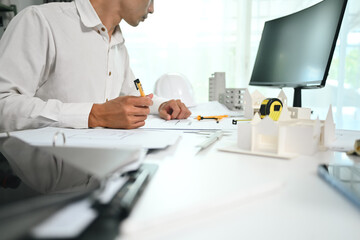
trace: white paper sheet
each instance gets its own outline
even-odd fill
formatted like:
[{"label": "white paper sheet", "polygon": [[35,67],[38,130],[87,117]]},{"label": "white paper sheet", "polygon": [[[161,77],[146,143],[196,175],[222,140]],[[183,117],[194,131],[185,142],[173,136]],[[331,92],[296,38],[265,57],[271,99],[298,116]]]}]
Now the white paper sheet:
[{"label": "white paper sheet", "polygon": [[191,117],[187,119],[179,120],[171,120],[167,121],[156,116],[149,116],[145,124],[141,129],[162,129],[185,130],[233,130],[237,129],[236,126],[232,124],[232,118],[224,118],[217,123],[215,119],[206,119],[200,121]]},{"label": "white paper sheet", "polygon": [[125,184],[128,180],[129,179],[126,175],[125,177],[120,177],[116,179],[109,179],[106,183],[105,187],[101,193],[97,198],[98,201],[102,204],[108,204],[115,196]]},{"label": "white paper sheet", "polygon": [[143,161],[142,160],[143,155],[140,148],[114,148],[82,147],[74,147],[60,146],[56,147],[50,146],[40,146],[39,148],[45,152],[49,153],[79,169],[87,173],[89,173],[97,177],[97,179],[103,179],[112,175],[112,174],[122,172],[124,167],[126,167],[130,164]]},{"label": "white paper sheet", "polygon": [[[57,132],[61,132],[65,135],[66,141],[65,146],[92,147],[104,147],[113,148],[130,146],[133,147],[139,147],[149,149],[161,149],[174,144],[181,135],[167,132],[155,131],[150,131],[141,129],[129,130],[101,129],[77,129],[59,128],[47,127],[45,128],[28,130],[13,132],[10,133],[11,136],[15,136],[33,145],[48,146],[53,145],[54,137]],[[56,145],[63,145],[63,141],[62,134],[57,134],[56,141]]]},{"label": "white paper sheet", "polygon": [[94,221],[98,214],[95,210],[91,208],[91,201],[86,199],[69,205],[59,211],[44,222],[36,227],[32,231],[32,235],[36,238],[46,239],[59,238],[73,238],[78,236],[89,226],[92,221]]},{"label": "white paper sheet", "polygon": [[[240,112],[232,111],[228,110],[225,106],[216,101],[200,104],[195,107],[190,108],[192,115],[188,119],[178,120],[171,120],[167,121],[163,119],[156,115],[150,115],[146,121],[145,126],[142,127],[142,129],[162,129],[185,130],[233,130],[237,129],[236,125],[231,124],[234,116],[237,119],[241,119],[243,114]],[[197,120],[196,118],[198,115],[206,117],[207,116],[211,116],[228,115],[229,117],[221,119],[218,123],[216,120],[212,119]]]}]

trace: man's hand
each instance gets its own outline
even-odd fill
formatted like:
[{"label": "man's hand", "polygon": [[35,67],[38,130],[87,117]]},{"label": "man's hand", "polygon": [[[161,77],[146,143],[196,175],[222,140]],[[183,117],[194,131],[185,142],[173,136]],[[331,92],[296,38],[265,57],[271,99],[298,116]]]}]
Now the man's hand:
[{"label": "man's hand", "polygon": [[159,113],[160,117],[166,120],[177,119],[184,119],[188,118],[191,114],[191,113],[184,103],[183,103],[179,100],[171,100],[161,104],[159,108]]},{"label": "man's hand", "polygon": [[145,97],[127,96],[122,96],[104,103],[102,104],[94,104],[89,115],[88,125],[90,128],[99,127],[131,129],[137,128],[145,125],[145,120],[147,119],[147,115],[150,113],[149,105],[150,107],[153,103],[152,99],[153,95],[151,94]]}]

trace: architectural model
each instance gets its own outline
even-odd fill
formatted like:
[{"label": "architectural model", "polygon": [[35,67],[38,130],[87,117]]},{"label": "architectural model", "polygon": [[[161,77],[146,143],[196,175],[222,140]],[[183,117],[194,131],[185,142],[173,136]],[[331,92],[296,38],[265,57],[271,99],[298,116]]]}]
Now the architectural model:
[{"label": "architectural model", "polygon": [[[266,97],[256,90],[251,94],[249,93],[248,89],[244,89],[244,115],[245,118],[252,119],[255,113],[258,113],[260,108],[261,104]],[[311,109],[307,108],[289,107],[288,106],[288,110],[292,119],[310,119],[311,115]],[[277,98],[281,100],[283,106],[287,106],[288,101],[286,96],[283,90],[281,90]]]},{"label": "architectural model", "polygon": [[225,93],[226,82],[225,81],[225,72],[215,72],[209,79],[209,101],[218,101],[219,99],[219,95]]},{"label": "architectural model", "polygon": [[335,127],[331,105],[329,108],[327,116],[325,120],[311,119],[311,109],[287,107],[287,98],[282,90],[278,97],[283,103],[283,108],[277,122],[267,116],[261,120],[258,110],[262,101],[266,98],[256,90],[251,96],[247,89],[244,94],[244,100],[245,118],[253,119],[248,122],[238,122],[238,133],[236,146],[232,144],[226,147],[219,148],[219,150],[246,154],[266,156],[280,158],[289,159],[301,155],[311,155],[319,151],[325,150],[335,139]]},{"label": "architectural model", "polygon": [[225,72],[215,72],[209,79],[209,101],[218,101],[223,104],[230,110],[239,111],[243,111],[244,109],[244,93],[245,95],[246,88],[226,88]]},{"label": "architectural model", "polygon": [[285,104],[278,121],[274,121],[268,117],[261,119],[258,113],[255,114],[252,121],[238,124],[238,138],[237,147],[242,150],[248,151],[253,154],[268,155],[290,158],[300,154],[305,155],[311,155],[315,153],[319,150],[323,150],[333,142],[335,137],[335,125],[333,119],[331,105],[329,109],[326,120],[322,121],[318,119],[315,120],[299,118],[292,118],[291,113]]}]

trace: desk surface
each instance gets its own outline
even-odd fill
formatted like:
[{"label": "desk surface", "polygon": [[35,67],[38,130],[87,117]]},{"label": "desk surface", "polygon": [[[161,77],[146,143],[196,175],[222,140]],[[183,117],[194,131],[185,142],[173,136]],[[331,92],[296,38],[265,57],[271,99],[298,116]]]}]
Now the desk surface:
[{"label": "desk surface", "polygon": [[217,147],[227,141],[236,141],[235,134],[224,137],[209,148],[195,155],[195,150],[193,146],[202,141],[204,137],[196,134],[184,133],[181,140],[175,145],[163,151],[156,151],[149,154],[145,161],[159,163],[159,169],[130,216],[121,226],[121,239],[258,239],[360,239],[360,211],[319,177],[316,172],[318,164],[334,161],[336,153],[332,152],[320,152],[313,156],[303,156],[288,160],[243,155],[218,151]]}]

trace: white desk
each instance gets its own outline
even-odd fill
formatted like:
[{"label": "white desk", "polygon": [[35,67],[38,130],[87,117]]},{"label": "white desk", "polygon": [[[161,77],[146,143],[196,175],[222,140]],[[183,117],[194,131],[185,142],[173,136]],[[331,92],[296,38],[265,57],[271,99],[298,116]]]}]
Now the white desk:
[{"label": "white desk", "polygon": [[[360,211],[319,177],[316,172],[318,164],[330,162],[334,159],[334,152],[320,152],[314,156],[303,156],[290,160],[284,160],[236,154],[217,151],[217,147],[227,140],[236,141],[235,134],[227,136],[207,149],[192,157],[193,146],[202,141],[205,137],[194,134],[186,133],[178,144],[163,151],[150,153],[145,161],[158,163],[160,167],[143,194],[130,216],[122,227],[122,234],[119,239],[125,240],[132,239],[217,239],[360,239]],[[267,183],[273,190],[265,192],[252,199],[246,198],[227,205],[224,200],[255,189],[261,190]],[[203,203],[210,203],[212,199],[219,199],[214,203],[221,203],[219,207],[204,207]],[[209,210],[196,215],[196,209]]]}]

